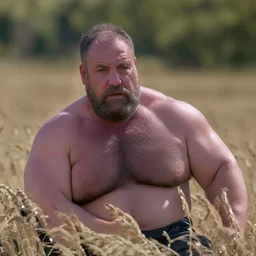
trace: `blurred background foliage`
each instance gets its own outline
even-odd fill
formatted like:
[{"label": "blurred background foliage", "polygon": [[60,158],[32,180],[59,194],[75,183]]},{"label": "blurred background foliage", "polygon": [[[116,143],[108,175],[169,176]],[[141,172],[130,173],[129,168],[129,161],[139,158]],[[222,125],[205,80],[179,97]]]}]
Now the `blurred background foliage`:
[{"label": "blurred background foliage", "polygon": [[44,57],[57,58],[78,55],[78,47],[81,34],[95,24],[102,22],[112,22],[124,28],[132,37],[135,44],[137,55],[149,55],[158,56],[172,67],[206,67],[210,68],[223,67],[242,67],[255,66],[256,60],[256,0],[125,0],[0,0],[0,55],[6,57],[37,58]]}]

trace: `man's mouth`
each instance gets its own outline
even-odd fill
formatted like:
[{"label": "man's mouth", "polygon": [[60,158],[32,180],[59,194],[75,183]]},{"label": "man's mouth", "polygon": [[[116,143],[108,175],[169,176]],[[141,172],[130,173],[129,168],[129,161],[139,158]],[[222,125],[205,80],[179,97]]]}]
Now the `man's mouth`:
[{"label": "man's mouth", "polygon": [[122,93],[118,94],[112,94],[107,96],[106,98],[115,99],[121,99],[127,96],[124,94],[120,94]]},{"label": "man's mouth", "polygon": [[106,98],[116,99],[120,99],[126,97],[127,97],[127,93],[122,93],[124,92],[120,93],[112,93],[107,95]]}]

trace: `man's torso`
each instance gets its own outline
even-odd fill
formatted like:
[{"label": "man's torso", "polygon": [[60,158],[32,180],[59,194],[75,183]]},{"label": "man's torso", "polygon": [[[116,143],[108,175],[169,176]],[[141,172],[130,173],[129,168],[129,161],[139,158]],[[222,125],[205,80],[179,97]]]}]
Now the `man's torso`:
[{"label": "man's torso", "polygon": [[91,115],[76,117],[73,127],[70,156],[72,197],[73,202],[81,206],[89,212],[104,219],[111,219],[104,207],[104,203],[110,203],[128,213],[137,221],[142,229],[159,228],[184,217],[177,188],[180,185],[189,201],[189,180],[191,176],[190,171],[185,140],[182,131],[173,118],[166,113],[159,112],[160,99],[158,104],[147,104],[147,95],[145,104],[141,104],[136,113],[129,121],[124,124],[113,127],[101,122]]}]

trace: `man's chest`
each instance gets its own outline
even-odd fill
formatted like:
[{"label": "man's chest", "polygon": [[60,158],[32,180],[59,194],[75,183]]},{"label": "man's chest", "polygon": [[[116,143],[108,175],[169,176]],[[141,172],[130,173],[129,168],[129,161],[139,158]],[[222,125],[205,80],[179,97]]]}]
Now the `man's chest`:
[{"label": "man's chest", "polygon": [[134,182],[159,186],[171,187],[180,184],[190,176],[186,151],[185,141],[173,132],[169,131],[165,126],[160,123],[152,123],[142,122],[128,127],[120,132],[109,132],[99,129],[92,129],[83,134],[76,138],[71,150],[72,178],[73,194],[86,188],[87,192],[83,197],[92,198],[111,191],[125,183]]}]

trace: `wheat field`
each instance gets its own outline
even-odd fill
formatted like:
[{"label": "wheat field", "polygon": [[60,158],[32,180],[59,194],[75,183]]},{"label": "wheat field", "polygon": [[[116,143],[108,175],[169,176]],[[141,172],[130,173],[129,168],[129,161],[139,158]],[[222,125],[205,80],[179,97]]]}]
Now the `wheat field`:
[{"label": "wheat field", "polygon": [[[42,62],[0,61],[0,75],[1,79],[0,90],[0,184],[0,240],[3,248],[0,248],[0,255],[44,255],[42,244],[36,234],[37,224],[35,216],[44,222],[45,218],[40,208],[23,193],[23,170],[34,136],[42,124],[50,117],[78,98],[84,95],[84,89],[79,76],[77,59],[63,62]],[[205,115],[209,122],[232,151],[243,171],[249,197],[249,216],[248,225],[244,238],[237,233],[232,236],[227,235],[222,227],[217,211],[209,204],[199,186],[192,180],[191,185],[193,204],[191,213],[186,212],[193,220],[195,229],[206,236],[211,240],[215,255],[256,255],[256,211],[255,207],[256,191],[254,184],[256,180],[256,141],[255,137],[256,113],[256,75],[253,71],[181,71],[169,70],[159,61],[145,58],[138,61],[139,80],[141,85],[156,89],[175,98],[184,100],[195,106]],[[63,216],[63,226],[48,232],[61,234],[64,238],[72,242],[70,247],[66,248],[60,245],[55,246],[65,255],[84,255],[80,243],[85,244],[97,255],[175,255],[170,249],[162,247],[154,241],[146,240],[141,233],[135,221],[115,207],[109,205],[108,210],[112,213],[113,219],[121,223],[124,228],[124,233],[123,237],[96,234],[79,223],[75,216]],[[226,207],[226,211],[230,211],[224,192],[221,201]],[[196,248],[201,254],[205,255],[204,248]],[[236,229],[232,213],[230,213],[230,220]],[[25,218],[21,214],[24,209],[29,213]],[[187,205],[183,201],[185,210]]]}]

